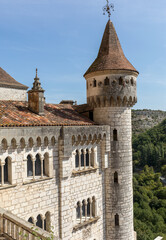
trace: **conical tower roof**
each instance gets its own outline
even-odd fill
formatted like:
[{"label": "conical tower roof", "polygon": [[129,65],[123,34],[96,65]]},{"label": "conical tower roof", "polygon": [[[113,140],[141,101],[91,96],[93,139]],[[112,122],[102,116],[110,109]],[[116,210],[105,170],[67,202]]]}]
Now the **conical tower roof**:
[{"label": "conical tower roof", "polygon": [[126,70],[133,71],[139,73],[127,59],[124,54],[119,40],[115,29],[113,23],[109,20],[106,26],[105,30],[101,44],[98,55],[94,62],[93,63],[84,75],[85,76],[90,73],[107,70]]},{"label": "conical tower roof", "polygon": [[21,89],[27,90],[28,88],[28,87],[18,82],[5,71],[0,67],[0,87],[10,88]]}]

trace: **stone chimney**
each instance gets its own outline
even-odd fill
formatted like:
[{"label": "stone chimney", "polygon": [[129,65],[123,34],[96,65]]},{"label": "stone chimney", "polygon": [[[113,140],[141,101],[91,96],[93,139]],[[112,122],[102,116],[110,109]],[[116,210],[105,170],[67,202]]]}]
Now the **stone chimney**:
[{"label": "stone chimney", "polygon": [[38,77],[37,72],[37,68],[36,71],[36,76],[35,76],[33,85],[32,89],[28,91],[28,106],[29,110],[30,110],[35,113],[40,115],[44,115],[44,106],[45,100],[44,95],[44,91],[41,86],[41,84]]}]

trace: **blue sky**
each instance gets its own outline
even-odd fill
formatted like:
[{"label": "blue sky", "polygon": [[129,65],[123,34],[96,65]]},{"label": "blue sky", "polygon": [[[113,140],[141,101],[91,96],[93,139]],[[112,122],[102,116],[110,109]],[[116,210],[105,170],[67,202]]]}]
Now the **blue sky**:
[{"label": "blue sky", "polygon": [[[31,89],[35,72],[35,67],[39,68],[39,75],[42,85],[45,90],[46,101],[52,103],[58,103],[63,99],[70,99],[77,100],[79,104],[86,102],[86,87],[83,75],[96,57],[107,20],[107,16],[103,16],[102,11],[102,7],[106,4],[106,0],[0,0],[0,66],[18,81],[30,87]],[[120,40],[123,49],[126,56],[134,66],[140,73],[138,80],[138,102],[135,107],[137,109],[144,108],[166,110],[166,78],[165,74],[166,70],[166,0],[161,0],[157,1],[151,0],[111,0],[116,8],[111,17]]]}]

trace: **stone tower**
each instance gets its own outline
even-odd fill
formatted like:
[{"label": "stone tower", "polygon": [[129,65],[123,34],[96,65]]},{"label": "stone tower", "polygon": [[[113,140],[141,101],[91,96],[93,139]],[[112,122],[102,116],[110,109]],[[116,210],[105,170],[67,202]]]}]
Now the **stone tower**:
[{"label": "stone tower", "polygon": [[110,130],[111,152],[110,152],[108,168],[105,173],[105,206],[106,240],[134,240],[133,217],[133,197],[132,174],[132,145],[131,140],[132,136],[131,125],[131,107],[137,102],[136,87],[136,79],[138,75],[138,71],[134,68],[126,58],[124,54],[112,22],[109,20],[106,26],[98,55],[96,59],[87,71],[84,76],[87,82],[87,102],[93,109],[93,118],[96,123],[108,125],[110,126]]}]

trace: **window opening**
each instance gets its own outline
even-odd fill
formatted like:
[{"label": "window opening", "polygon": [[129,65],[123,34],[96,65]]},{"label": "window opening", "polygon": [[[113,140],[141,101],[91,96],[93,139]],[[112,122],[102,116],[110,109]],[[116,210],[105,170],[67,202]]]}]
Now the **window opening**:
[{"label": "window opening", "polygon": [[93,83],[93,87],[96,87],[97,86],[97,82],[94,78]]},{"label": "window opening", "polygon": [[119,215],[117,213],[115,216],[115,226],[119,226]]},{"label": "window opening", "polygon": [[117,130],[115,128],[113,131],[113,141],[117,141],[118,140],[117,135]]},{"label": "window opening", "polygon": [[83,148],[81,151],[81,167],[84,167],[84,157]]},{"label": "window opening", "polygon": [[36,226],[38,226],[38,227],[42,228],[42,220],[41,215],[38,215],[37,218]]},{"label": "window opening", "polygon": [[118,183],[118,173],[116,171],[114,174],[114,183]]},{"label": "window opening", "polygon": [[104,81],[105,86],[106,85],[109,85],[109,78],[107,76]]},{"label": "window opening", "polygon": [[79,154],[77,149],[76,151],[75,160],[75,165],[77,169],[79,166]]},{"label": "window opening", "polygon": [[86,167],[89,167],[89,151],[90,150],[86,149]]},{"label": "window opening", "polygon": [[123,80],[121,76],[119,79],[119,85],[123,85]]},{"label": "window opening", "polygon": [[5,159],[4,172],[4,182],[8,182],[8,161],[9,163],[8,158]]},{"label": "window opening", "polygon": [[32,160],[30,155],[28,155],[27,160],[27,174],[28,178],[29,176],[33,176],[33,165]]},{"label": "window opening", "polygon": [[36,176],[40,176],[41,174],[41,162],[39,154],[36,155],[35,168],[35,174]]}]

